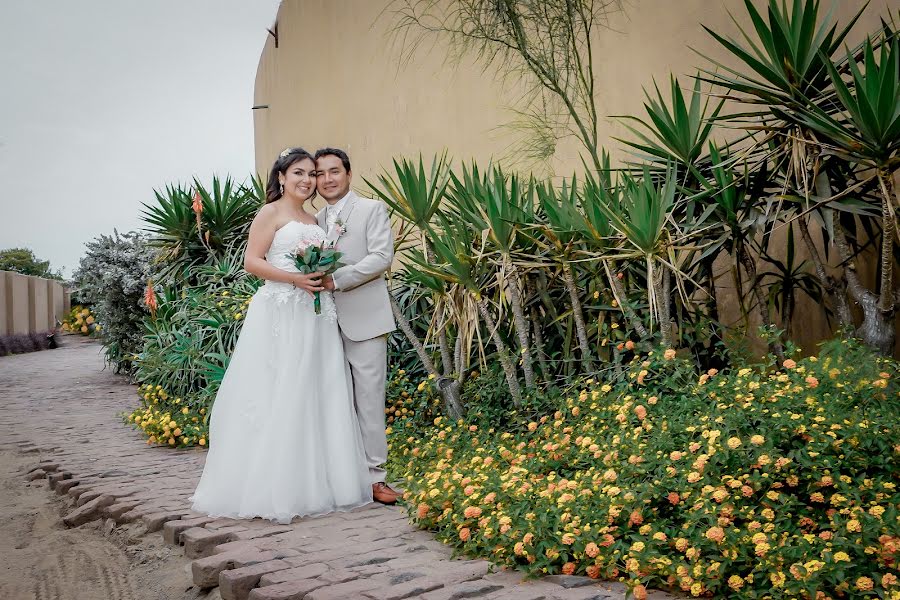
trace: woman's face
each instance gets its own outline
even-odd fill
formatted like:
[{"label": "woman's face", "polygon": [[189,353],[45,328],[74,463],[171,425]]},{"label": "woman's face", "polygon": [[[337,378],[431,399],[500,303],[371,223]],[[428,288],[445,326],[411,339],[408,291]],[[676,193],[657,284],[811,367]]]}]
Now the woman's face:
[{"label": "woman's face", "polygon": [[315,164],[311,159],[305,158],[290,165],[285,173],[279,174],[279,180],[284,189],[284,195],[304,201],[308,199],[316,190]]}]

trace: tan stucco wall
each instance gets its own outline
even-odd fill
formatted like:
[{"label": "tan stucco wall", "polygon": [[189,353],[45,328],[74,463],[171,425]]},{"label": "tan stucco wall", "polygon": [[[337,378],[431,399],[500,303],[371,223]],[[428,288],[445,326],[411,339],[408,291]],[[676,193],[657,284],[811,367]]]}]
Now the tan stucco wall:
[{"label": "tan stucco wall", "polygon": [[[311,150],[327,145],[345,148],[352,158],[355,188],[365,192],[363,177],[371,179],[394,157],[422,154],[427,158],[445,148],[455,159],[475,159],[483,163],[495,157],[510,163],[508,148],[517,140],[515,131],[500,126],[513,118],[507,107],[516,102],[516,86],[470,60],[459,65],[447,60],[448,47],[442,42],[422,46],[409,63],[399,63],[400,52],[388,35],[396,20],[386,8],[392,0],[284,0],[277,15],[279,46],[269,36],[261,56],[256,80],[255,104],[269,107],[255,110],[256,169],[265,177],[274,157],[285,147],[299,145]],[[705,56],[733,64],[718,43],[702,29],[702,24],[727,35],[739,34],[727,11],[748,23],[742,0],[625,0],[625,11],[611,21],[611,30],[601,30],[595,43],[598,108],[605,117],[600,133],[602,144],[621,158],[621,144],[612,137],[632,137],[625,127],[609,115],[643,115],[643,87],[652,86],[654,77],[666,94],[670,72],[680,77],[683,85],[693,85],[689,76],[710,65]],[[796,341],[809,350],[830,330],[821,309],[803,297],[797,310]],[[564,177],[581,168],[577,143],[561,143],[548,171]],[[900,0],[872,3],[854,31],[855,41],[876,28],[887,7],[900,8]],[[726,322],[738,323],[740,313],[729,275],[719,278]],[[842,0],[834,3],[834,14],[844,23],[862,6],[861,0]],[[785,245],[783,231],[772,240],[776,247]],[[804,254],[797,234],[798,253]],[[831,6],[830,0],[822,0],[823,7]]]},{"label": "tan stucco wall", "polygon": [[[427,157],[446,147],[456,159],[504,158],[517,138],[515,132],[498,126],[514,118],[506,108],[516,102],[515,84],[503,85],[496,73],[466,59],[459,65],[446,59],[449,51],[446,43],[423,44],[409,62],[399,63],[400,49],[389,34],[397,19],[388,8],[392,0],[283,0],[277,15],[278,49],[269,35],[261,56],[255,85],[255,103],[269,108],[254,110],[257,170],[265,174],[278,152],[288,146],[299,145],[311,149],[326,145],[346,148],[353,160],[357,186],[362,186],[362,176],[371,177],[394,156],[423,154]],[[669,73],[675,73],[686,85],[699,66],[709,66],[706,56],[730,62],[718,43],[702,29],[702,24],[730,35],[738,35],[727,11],[748,22],[742,0],[624,0],[625,11],[613,17],[610,30],[600,30],[595,43],[598,108],[603,115],[642,114],[643,86],[651,86],[654,77],[666,91]],[[562,144],[552,164],[553,172],[566,176],[581,166],[576,143]],[[611,138],[629,134],[619,122],[610,118],[601,126],[600,137],[613,152],[621,145]],[[855,30],[859,37],[876,28],[885,5],[872,3]],[[862,0],[835,1],[835,15],[845,21],[862,6]],[[889,0],[889,5],[900,8],[900,0]]]},{"label": "tan stucco wall", "polygon": [[70,296],[68,290],[58,281],[29,276],[7,271],[0,271],[0,335],[28,333],[38,331],[46,331],[55,328],[57,320],[62,320],[70,307]]}]

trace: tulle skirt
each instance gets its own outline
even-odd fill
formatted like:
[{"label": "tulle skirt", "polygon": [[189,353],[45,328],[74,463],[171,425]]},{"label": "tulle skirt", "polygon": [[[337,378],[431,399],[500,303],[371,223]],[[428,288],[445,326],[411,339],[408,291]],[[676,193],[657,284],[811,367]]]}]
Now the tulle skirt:
[{"label": "tulle skirt", "polygon": [[352,390],[331,294],[322,293],[322,315],[315,315],[310,295],[287,284],[268,282],[252,297],[241,333],[213,406],[210,419],[210,446],[202,476],[192,498],[194,510],[214,516],[237,518],[263,517],[284,524],[296,516],[315,515],[357,507],[372,501],[372,489],[356,414],[353,405]]}]

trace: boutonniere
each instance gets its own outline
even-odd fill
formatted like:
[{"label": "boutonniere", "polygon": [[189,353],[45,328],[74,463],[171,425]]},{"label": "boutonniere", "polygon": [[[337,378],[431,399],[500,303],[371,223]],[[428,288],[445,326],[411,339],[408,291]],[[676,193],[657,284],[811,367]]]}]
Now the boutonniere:
[{"label": "boutonniere", "polygon": [[326,235],[326,243],[330,248],[334,248],[339,239],[348,231],[343,220],[339,218],[334,223]]}]

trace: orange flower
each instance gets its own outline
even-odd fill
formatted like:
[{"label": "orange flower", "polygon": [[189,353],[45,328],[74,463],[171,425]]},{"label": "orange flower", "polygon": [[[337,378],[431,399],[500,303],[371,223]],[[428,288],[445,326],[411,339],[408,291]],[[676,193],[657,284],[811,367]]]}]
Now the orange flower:
[{"label": "orange flower", "polygon": [[625,349],[629,351],[633,350],[635,346],[634,342],[631,340],[627,340],[624,345]]},{"label": "orange flower", "polygon": [[200,195],[199,191],[195,191],[192,204],[192,209],[195,214],[199,218],[203,210],[202,199],[201,195]]},{"label": "orange flower", "polygon": [[644,420],[647,415],[647,411],[645,407],[641,405],[635,407],[634,411],[639,420]]},{"label": "orange flower", "polygon": [[459,534],[458,534],[461,541],[466,542],[470,539],[471,535],[471,530],[467,527],[463,527],[465,528],[460,529]]},{"label": "orange flower", "polygon": [[711,527],[706,533],[706,538],[717,543],[720,543],[724,540],[725,534],[724,530],[720,527]]},{"label": "orange flower", "polygon": [[566,575],[571,575],[575,573],[576,567],[575,563],[571,562],[568,562],[563,565],[562,569],[562,573]]},{"label": "orange flower", "polygon": [[478,517],[482,514],[482,510],[478,507],[471,506],[464,509],[464,516],[469,519]]},{"label": "orange flower", "polygon": [[590,565],[592,566],[587,567],[586,572],[588,576],[593,579],[599,579],[601,572],[599,567],[595,565]]},{"label": "orange flower", "polygon": [[531,544],[534,538],[534,534],[532,533],[526,533],[523,537],[523,542],[526,544]]},{"label": "orange flower", "polygon": [[818,379],[812,376],[809,376],[804,379],[810,388],[816,388],[819,384],[819,383]]},{"label": "orange flower", "polygon": [[424,519],[427,515],[430,509],[429,505],[425,503],[419,503],[417,510],[417,517],[420,519]]},{"label": "orange flower", "polygon": [[668,361],[669,360],[673,360],[676,356],[676,350],[670,348],[664,351],[664,359]]},{"label": "orange flower", "polygon": [[629,518],[629,525],[641,525],[644,521],[640,511],[635,510],[631,514]]},{"label": "orange flower", "polygon": [[680,495],[676,492],[670,492],[667,496],[668,501],[672,504],[675,505],[679,504],[680,500]]},{"label": "orange flower", "polygon": [[155,314],[158,307],[158,303],[153,286],[152,281],[153,280],[149,280],[146,286],[144,294],[144,301],[151,313],[151,315],[155,317]]},{"label": "orange flower", "polygon": [[585,549],[585,553],[588,557],[592,558],[596,558],[599,554],[600,550],[597,544],[593,542],[591,542],[586,545]]},{"label": "orange flower", "polygon": [[645,586],[641,584],[637,584],[632,590],[632,594],[635,600],[647,600],[647,591]]},{"label": "orange flower", "polygon": [[795,361],[791,359],[786,359],[783,363],[784,368],[788,369],[792,369],[796,368],[797,365]]}]

